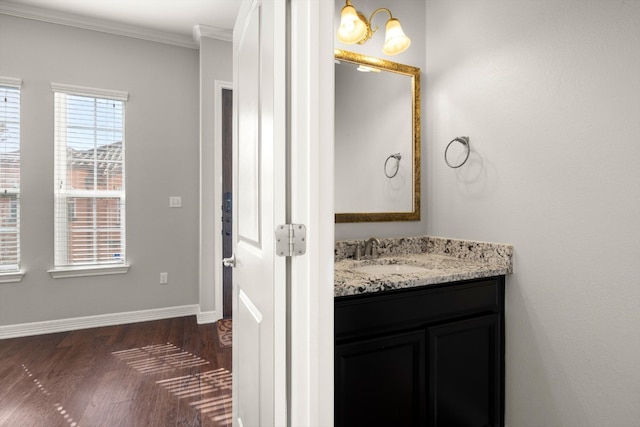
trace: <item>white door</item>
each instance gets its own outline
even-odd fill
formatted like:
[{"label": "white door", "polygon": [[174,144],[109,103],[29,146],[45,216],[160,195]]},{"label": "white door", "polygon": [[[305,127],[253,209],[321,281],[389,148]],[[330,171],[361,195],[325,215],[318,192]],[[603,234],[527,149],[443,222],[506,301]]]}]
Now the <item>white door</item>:
[{"label": "white door", "polygon": [[286,0],[244,0],[235,25],[233,37],[234,82],[233,203],[233,245],[236,262],[233,277],[233,426],[257,427],[284,426],[287,421],[286,396],[286,267],[285,258],[275,256],[274,231],[277,224],[284,224],[286,219],[286,50]]}]

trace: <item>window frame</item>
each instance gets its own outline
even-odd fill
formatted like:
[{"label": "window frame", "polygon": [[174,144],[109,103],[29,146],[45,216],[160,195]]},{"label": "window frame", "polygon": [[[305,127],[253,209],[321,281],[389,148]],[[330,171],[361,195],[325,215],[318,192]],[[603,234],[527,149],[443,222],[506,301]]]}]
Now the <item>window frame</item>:
[{"label": "window frame", "polygon": [[[2,188],[3,196],[9,196],[9,218],[8,223],[15,224],[16,232],[16,263],[5,266],[0,266],[0,283],[20,282],[25,273],[21,267],[21,245],[20,196],[21,192],[19,182],[21,170],[21,165],[19,162],[18,175],[18,188]],[[22,79],[0,76],[0,86],[8,89],[17,90],[17,106],[18,115],[17,119],[18,131],[18,159],[20,159],[21,141],[21,137],[20,133],[21,127],[21,113]]]},{"label": "window frame", "polygon": [[[54,163],[55,173],[54,196],[56,206],[54,220],[54,267],[47,272],[54,278],[64,278],[127,273],[130,266],[126,261],[126,193],[125,170],[126,160],[124,156],[125,146],[125,127],[126,103],[128,99],[128,92],[92,88],[56,83],[50,83],[54,94],[55,145]],[[76,96],[92,98],[97,105],[102,101],[122,101],[122,125],[121,130],[122,158],[121,162],[122,190],[88,189],[61,189],[62,183],[67,186],[67,153],[68,141],[66,135],[60,135],[68,130],[67,124],[61,130],[58,123],[66,121],[65,112],[60,110],[59,102],[66,102],[68,96]],[[65,250],[61,250],[59,246],[66,238],[67,229],[70,224],[78,220],[77,202],[79,198],[86,198],[93,201],[94,206],[102,199],[106,198],[119,201],[118,218],[121,247],[116,261],[101,261],[74,263],[70,260]],[[94,212],[92,217],[94,222],[92,233],[100,233],[99,227],[95,225],[98,213]],[[69,218],[69,203],[74,203],[74,218]],[[92,242],[97,251],[99,243],[94,236]],[[64,159],[59,158],[61,150],[64,150]],[[94,124],[94,130],[98,130]],[[94,157],[92,161],[98,161]],[[60,233],[64,234],[61,238]]]}]

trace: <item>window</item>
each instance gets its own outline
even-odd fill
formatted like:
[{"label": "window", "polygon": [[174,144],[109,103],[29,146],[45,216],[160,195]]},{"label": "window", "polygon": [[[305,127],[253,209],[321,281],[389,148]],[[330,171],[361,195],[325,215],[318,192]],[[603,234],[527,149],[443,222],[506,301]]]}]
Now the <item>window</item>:
[{"label": "window", "polygon": [[0,77],[0,274],[19,272],[20,268],[20,136],[20,94],[21,80],[9,78]]},{"label": "window", "polygon": [[55,95],[55,269],[60,269],[116,266],[125,264],[125,145],[124,118],[126,93],[56,84],[51,84]]}]

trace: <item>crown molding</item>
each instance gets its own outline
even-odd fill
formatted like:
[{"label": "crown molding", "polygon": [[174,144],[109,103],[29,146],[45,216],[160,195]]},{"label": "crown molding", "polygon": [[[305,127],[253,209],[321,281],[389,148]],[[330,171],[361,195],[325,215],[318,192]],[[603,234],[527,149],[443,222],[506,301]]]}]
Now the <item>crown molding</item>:
[{"label": "crown molding", "polygon": [[45,22],[90,30],[172,45],[194,49],[198,49],[198,44],[194,42],[193,38],[185,35],[166,32],[111,21],[92,18],[66,13],[19,4],[4,1],[0,1],[0,14],[2,14]]},{"label": "crown molding", "polygon": [[204,37],[216,39],[223,41],[232,42],[233,38],[233,34],[232,30],[216,27],[199,24],[193,26],[193,38],[198,46],[200,45],[200,40]]}]

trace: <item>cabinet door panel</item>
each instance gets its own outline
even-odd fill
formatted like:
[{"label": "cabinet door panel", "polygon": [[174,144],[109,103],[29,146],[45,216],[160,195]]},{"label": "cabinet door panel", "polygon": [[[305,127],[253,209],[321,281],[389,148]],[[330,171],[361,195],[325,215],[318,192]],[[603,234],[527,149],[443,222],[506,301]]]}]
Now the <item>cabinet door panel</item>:
[{"label": "cabinet door panel", "polygon": [[429,361],[428,373],[429,394],[428,425],[434,427],[473,427],[498,426],[502,424],[500,412],[502,361],[500,354],[500,316],[496,314],[427,328]]},{"label": "cabinet door panel", "polygon": [[411,426],[424,425],[425,415],[424,411],[426,394],[424,381],[425,375],[425,330],[420,330],[389,335],[379,338],[338,345],[335,349],[335,373],[336,395],[335,426]]}]

